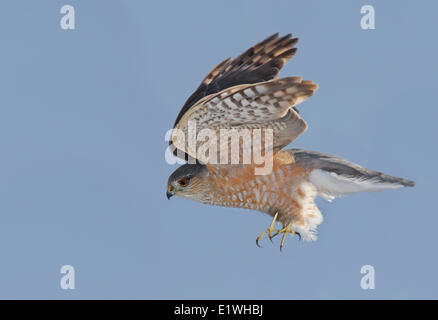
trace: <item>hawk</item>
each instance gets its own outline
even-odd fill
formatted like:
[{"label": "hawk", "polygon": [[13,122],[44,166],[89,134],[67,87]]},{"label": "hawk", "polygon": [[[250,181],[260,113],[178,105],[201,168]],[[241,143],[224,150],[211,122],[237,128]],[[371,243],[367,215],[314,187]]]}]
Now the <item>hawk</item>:
[{"label": "hawk", "polygon": [[[209,163],[191,148],[172,134],[169,144],[175,155],[188,160],[197,159],[181,166],[169,176],[167,188],[167,198],[176,195],[206,204],[255,210],[271,215],[273,219],[268,228],[256,238],[256,245],[267,234],[270,239],[278,235],[282,235],[280,251],[284,245],[287,234],[298,235],[300,239],[308,241],[317,240],[317,227],[324,218],[313,200],[318,195],[329,201],[339,196],[362,191],[376,192],[382,190],[414,185],[413,181],[395,177],[365,168],[335,156],[314,151],[295,149],[282,150],[286,146],[306,130],[307,124],[300,116],[296,106],[313,95],[318,88],[314,82],[297,77],[278,78],[277,76],[282,67],[294,56],[298,39],[289,34],[281,37],[277,33],[254,45],[236,58],[229,58],[220,63],[210,71],[197,89],[188,99],[177,116],[172,132],[177,129],[187,133],[190,122],[194,123],[197,129],[208,129],[218,133],[223,129],[269,129],[273,131],[272,150],[272,165],[269,173],[260,175],[256,174],[254,169],[259,165],[252,162],[235,164]],[[244,149],[243,142],[239,141],[239,148]],[[276,229],[276,223],[281,223],[281,228]],[[263,150],[267,154],[268,148]]]}]

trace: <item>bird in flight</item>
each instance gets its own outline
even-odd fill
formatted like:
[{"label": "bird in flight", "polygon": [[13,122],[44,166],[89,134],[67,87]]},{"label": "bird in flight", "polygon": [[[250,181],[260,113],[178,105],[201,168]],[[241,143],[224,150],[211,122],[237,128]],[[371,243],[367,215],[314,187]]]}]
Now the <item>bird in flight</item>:
[{"label": "bird in flight", "polygon": [[[274,218],[268,228],[256,238],[256,245],[266,235],[271,239],[278,235],[282,235],[280,251],[284,245],[287,234],[298,235],[300,239],[308,241],[317,240],[317,227],[324,218],[313,200],[318,195],[329,201],[339,196],[362,191],[372,192],[414,185],[413,181],[395,177],[365,168],[335,156],[323,153],[298,149],[282,149],[307,129],[307,124],[299,115],[296,105],[311,97],[317,89],[316,83],[296,77],[277,78],[280,69],[295,55],[297,39],[290,34],[281,37],[275,34],[250,48],[236,58],[229,58],[220,63],[210,71],[197,89],[188,99],[177,116],[169,143],[171,152],[189,162],[174,171],[168,179],[167,198],[176,195],[206,204],[255,210],[268,214]],[[200,132],[204,129],[221,136],[223,130],[248,130],[259,133],[264,130],[264,147],[256,146],[254,133],[246,139],[237,140],[238,157],[250,149],[271,156],[270,170],[262,174],[256,172],[261,163],[245,162],[229,163],[230,157],[228,153],[220,154],[224,146],[234,148],[228,137],[218,150],[213,148],[208,151],[209,157],[201,156],[198,148],[202,141],[196,140],[192,145],[186,140],[178,138],[173,132],[179,131],[190,136],[190,124]],[[281,223],[281,228],[276,229],[276,223]],[[273,136],[269,141],[269,131]]]}]

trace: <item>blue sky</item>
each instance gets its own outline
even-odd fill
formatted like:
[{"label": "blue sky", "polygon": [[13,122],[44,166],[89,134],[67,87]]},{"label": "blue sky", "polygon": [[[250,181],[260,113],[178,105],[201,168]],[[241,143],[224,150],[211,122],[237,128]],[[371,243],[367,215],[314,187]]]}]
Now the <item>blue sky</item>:
[{"label": "blue sky", "polygon": [[[438,259],[436,254],[438,214],[435,203],[437,143],[437,67],[438,45],[435,40],[437,3],[386,1],[162,1],[7,1],[0,3],[2,49],[0,55],[0,298],[45,298],[224,299],[373,299],[436,298]],[[300,106],[301,114],[310,127],[292,146],[335,154],[369,168],[416,181],[416,187],[371,194],[356,194],[328,203],[318,198],[317,203],[324,216],[317,243],[301,243],[291,236],[280,254],[278,239],[274,245],[264,240],[262,250],[255,246],[255,238],[268,226],[271,217],[254,211],[207,206],[181,198],[165,199],[167,177],[177,167],[166,164],[164,134],[171,127],[182,104],[212,67],[225,58],[236,55],[274,32],[291,33],[300,38],[297,55],[282,69],[281,76],[299,75],[320,84],[316,94]],[[59,9],[67,3],[74,6],[76,13],[76,30],[61,30]],[[60,289],[60,267],[69,264],[76,269],[76,290]],[[360,29],[361,5],[372,4],[376,11],[376,30]],[[376,273],[376,290],[361,290],[361,266],[373,265]]]}]

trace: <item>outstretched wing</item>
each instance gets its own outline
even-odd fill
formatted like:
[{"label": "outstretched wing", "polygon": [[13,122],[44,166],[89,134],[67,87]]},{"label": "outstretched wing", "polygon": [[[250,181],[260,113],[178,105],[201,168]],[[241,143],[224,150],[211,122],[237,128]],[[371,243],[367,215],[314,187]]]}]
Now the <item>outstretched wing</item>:
[{"label": "outstretched wing", "polygon": [[[313,95],[317,88],[316,84],[311,81],[302,80],[301,77],[289,77],[253,84],[248,84],[231,87],[216,94],[210,95],[202,99],[186,112],[176,125],[172,138],[172,142],[176,148],[186,153],[190,156],[205,162],[199,156],[200,147],[206,141],[187,141],[191,138],[189,130],[195,129],[198,134],[204,129],[210,129],[216,138],[220,138],[224,129],[248,129],[254,133],[254,129],[266,130],[271,128],[273,135],[273,145],[274,152],[280,149],[292,141],[307,128],[306,122],[291,108]],[[232,140],[226,139],[227,146],[223,145],[224,141],[219,141],[215,161],[222,162],[222,156],[229,155],[221,152],[225,146],[228,150],[232,150],[230,145]],[[239,142],[239,154],[240,160],[245,152],[253,154],[254,144],[247,145]],[[259,152],[264,153],[265,139],[258,144]],[[181,133],[189,139],[182,139],[175,133]]]},{"label": "outstretched wing", "polygon": [[251,84],[274,79],[278,74],[280,70],[295,53],[297,49],[293,47],[298,43],[298,38],[292,38],[291,33],[280,38],[276,33],[250,48],[236,58],[229,58],[220,63],[209,72],[195,92],[190,96],[181,109],[175,121],[175,126],[185,113],[197,102],[204,97],[211,94],[217,93],[225,89],[242,84]]},{"label": "outstretched wing", "polygon": [[[234,86],[244,84],[251,84],[275,79],[282,67],[292,58],[296,51],[295,46],[299,38],[292,38],[291,33],[281,37],[276,33],[248,49],[236,58],[229,58],[220,63],[209,72],[195,92],[189,97],[178,114],[174,124],[174,128],[187,111],[195,104],[208,95],[218,93],[221,91]],[[168,143],[172,146],[172,140]],[[176,149],[174,153],[176,156]]]}]

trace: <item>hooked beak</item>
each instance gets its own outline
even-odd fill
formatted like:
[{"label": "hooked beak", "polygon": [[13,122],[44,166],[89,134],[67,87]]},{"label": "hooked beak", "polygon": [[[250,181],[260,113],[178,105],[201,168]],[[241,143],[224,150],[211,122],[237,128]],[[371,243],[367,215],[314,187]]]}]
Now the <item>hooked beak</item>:
[{"label": "hooked beak", "polygon": [[173,191],[173,187],[169,185],[167,189],[166,195],[169,200],[175,193]]}]

